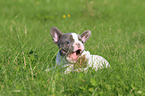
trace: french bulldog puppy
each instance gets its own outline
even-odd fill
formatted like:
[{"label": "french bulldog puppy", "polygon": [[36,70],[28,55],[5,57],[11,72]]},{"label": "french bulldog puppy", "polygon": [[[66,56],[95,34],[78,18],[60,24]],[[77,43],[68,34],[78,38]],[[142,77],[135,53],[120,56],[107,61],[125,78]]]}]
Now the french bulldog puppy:
[{"label": "french bulldog puppy", "polygon": [[[80,35],[75,33],[61,33],[61,31],[56,27],[52,27],[50,31],[52,38],[54,43],[58,45],[59,49],[58,53],[56,57],[56,61],[57,65],[62,67],[65,68],[66,66],[65,74],[70,73],[72,71],[76,71],[78,72],[83,71],[87,72],[90,67],[96,71],[98,70],[98,68],[110,67],[109,62],[107,60],[100,56],[96,55],[91,55],[89,51],[85,51],[84,49],[85,49],[84,45],[87,40],[88,40],[91,35],[91,31],[89,30],[88,30],[84,32]],[[78,63],[83,63],[80,65],[87,65],[83,68],[75,68],[76,64],[80,64]]]}]

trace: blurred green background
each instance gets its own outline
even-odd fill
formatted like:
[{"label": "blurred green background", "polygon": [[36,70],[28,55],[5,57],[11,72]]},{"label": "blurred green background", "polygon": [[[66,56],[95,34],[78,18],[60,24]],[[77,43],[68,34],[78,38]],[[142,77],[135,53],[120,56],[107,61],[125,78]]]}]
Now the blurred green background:
[{"label": "blurred green background", "polygon": [[[106,96],[115,95],[121,96],[125,95],[134,96],[134,95],[141,96],[145,95],[145,60],[144,62],[145,54],[145,10],[145,0],[0,0],[0,69],[0,96],[20,96],[24,95],[28,96],[39,95],[66,96],[70,95],[75,96],[88,96],[92,95],[94,96],[101,95]],[[55,60],[55,56],[58,50],[57,46],[54,44],[50,35],[50,28],[54,26],[58,27],[62,33],[75,32],[80,34],[86,30],[91,30],[92,35],[85,45],[86,49],[92,54],[101,55],[109,61],[111,68],[99,70],[96,72],[91,70],[87,73],[73,73],[65,75],[57,68],[49,72],[44,71],[48,68],[56,65]]]}]

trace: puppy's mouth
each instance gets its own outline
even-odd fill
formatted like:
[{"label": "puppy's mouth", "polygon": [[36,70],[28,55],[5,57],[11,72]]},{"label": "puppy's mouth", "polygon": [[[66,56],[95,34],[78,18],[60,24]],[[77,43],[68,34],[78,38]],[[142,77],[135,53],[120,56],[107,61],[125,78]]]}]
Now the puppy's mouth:
[{"label": "puppy's mouth", "polygon": [[81,54],[81,49],[79,49],[73,53],[77,53],[75,54],[77,55]]},{"label": "puppy's mouth", "polygon": [[80,55],[81,55],[82,51],[83,50],[79,49],[75,51],[76,52],[70,53],[68,54],[66,58],[72,63],[76,63],[77,60]]}]

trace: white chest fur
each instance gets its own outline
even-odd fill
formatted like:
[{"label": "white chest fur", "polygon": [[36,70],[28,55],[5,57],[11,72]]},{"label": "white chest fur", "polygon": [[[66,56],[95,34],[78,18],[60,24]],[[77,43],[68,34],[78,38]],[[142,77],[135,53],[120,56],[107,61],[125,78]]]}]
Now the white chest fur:
[{"label": "white chest fur", "polygon": [[72,71],[78,71],[78,69],[80,73],[80,70],[83,71],[87,72],[88,68],[90,67],[96,71],[100,68],[109,67],[110,67],[109,62],[107,60],[100,56],[96,55],[91,55],[89,51],[84,51],[81,56],[84,56],[85,54],[85,58],[89,61],[87,63],[87,67],[85,68],[74,69],[74,65],[69,63],[64,59],[66,58],[63,58],[58,52],[56,59],[56,61],[59,67],[60,64],[62,67],[67,67],[64,73],[67,74],[65,73],[70,73]]}]

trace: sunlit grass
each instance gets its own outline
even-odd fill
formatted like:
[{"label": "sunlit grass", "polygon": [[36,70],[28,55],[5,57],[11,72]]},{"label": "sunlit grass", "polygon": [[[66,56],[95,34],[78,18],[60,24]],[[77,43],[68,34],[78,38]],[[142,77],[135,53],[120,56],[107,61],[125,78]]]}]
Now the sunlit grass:
[{"label": "sunlit grass", "polygon": [[[47,95],[62,96],[67,95],[77,96],[81,95],[85,96],[94,95],[92,96],[101,95],[122,95],[141,95],[145,95],[145,60],[144,62],[145,54],[145,18],[145,5],[144,0],[136,1],[138,0],[124,0],[120,1],[110,0],[91,0],[93,1],[85,0],[71,0],[67,1],[61,0],[47,0],[43,1],[29,0],[4,0],[0,2],[0,62],[0,95],[5,96],[9,96],[13,95],[15,96],[32,95],[30,96],[36,95],[40,96]],[[87,73],[77,73],[73,72],[69,74],[62,74],[62,70],[58,67],[48,72],[44,71],[49,67],[56,66],[55,60],[55,56],[58,50],[57,46],[54,44],[50,35],[50,29],[52,26],[56,26],[64,33],[71,32],[75,32],[80,34],[86,30],[91,30],[92,35],[85,45],[86,50],[90,51],[91,54],[101,55],[109,61],[111,68],[101,69],[96,72],[90,69]]]}]

